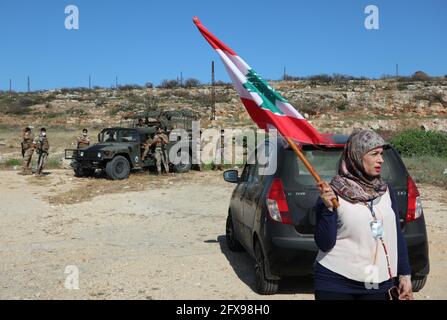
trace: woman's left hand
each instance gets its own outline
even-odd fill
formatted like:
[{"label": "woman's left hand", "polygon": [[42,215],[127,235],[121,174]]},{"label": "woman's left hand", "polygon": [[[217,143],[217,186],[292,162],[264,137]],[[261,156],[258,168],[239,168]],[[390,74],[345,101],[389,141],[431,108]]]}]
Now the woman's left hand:
[{"label": "woman's left hand", "polygon": [[399,299],[402,300],[413,300],[412,286],[411,277],[410,275],[406,275],[402,276],[399,276],[399,294],[400,292]]}]

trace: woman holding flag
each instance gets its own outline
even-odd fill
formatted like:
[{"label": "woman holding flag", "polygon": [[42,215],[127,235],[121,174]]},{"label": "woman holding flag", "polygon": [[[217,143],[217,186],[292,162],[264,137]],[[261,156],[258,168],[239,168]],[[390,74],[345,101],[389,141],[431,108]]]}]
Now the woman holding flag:
[{"label": "woman holding flag", "polygon": [[[400,229],[396,197],[380,177],[380,170],[383,163],[382,152],[386,143],[379,135],[371,131],[363,131],[352,134],[345,148],[339,170],[339,175],[333,179],[330,186],[320,178],[299,148],[303,144],[331,146],[336,144],[330,135],[318,132],[281,94],[275,90],[237,54],[209,31],[195,16],[192,20],[202,35],[220,57],[246,110],[259,128],[267,130],[274,128],[280,133],[316,180],[321,194],[321,200],[317,205],[317,215],[318,219],[315,240],[320,249],[315,266],[315,286],[317,299],[358,299],[369,300],[374,299],[385,300],[386,296],[392,294],[401,299],[412,299],[411,273],[406,246]],[[399,274],[399,287],[393,287],[393,280]]]},{"label": "woman holding flag", "polygon": [[[407,247],[400,228],[399,213],[395,192],[383,181],[380,175],[383,162],[383,147],[387,144],[380,135],[370,130],[364,130],[352,133],[343,151],[338,173],[329,184],[325,182],[318,183],[321,197],[316,206],[317,218],[315,241],[320,249],[315,264],[315,299],[320,300],[384,300],[389,299],[412,300],[411,271],[408,258]],[[333,199],[338,199],[339,207],[334,208]],[[398,275],[398,285],[394,287],[394,281]]]}]

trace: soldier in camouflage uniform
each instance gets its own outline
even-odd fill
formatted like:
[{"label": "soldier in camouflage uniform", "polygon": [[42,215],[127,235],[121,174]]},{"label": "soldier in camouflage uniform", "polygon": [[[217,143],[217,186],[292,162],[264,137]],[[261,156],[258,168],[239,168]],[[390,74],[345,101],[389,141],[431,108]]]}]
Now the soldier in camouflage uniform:
[{"label": "soldier in camouflage uniform", "polygon": [[157,170],[158,174],[162,174],[162,170],[161,166],[163,163],[166,173],[169,173],[169,169],[165,147],[167,143],[168,145],[169,140],[167,136],[161,127],[159,127],[158,126],[156,135],[154,136],[153,143],[151,144],[155,145],[155,152],[154,154],[156,161]]},{"label": "soldier in camouflage uniform", "polygon": [[27,126],[23,131],[23,132],[22,136],[23,140],[21,144],[22,148],[23,164],[23,171],[20,173],[24,175],[31,174],[32,174],[31,162],[33,153],[34,153],[33,142],[33,137],[34,139],[31,129]]},{"label": "soldier in camouflage uniform", "polygon": [[143,153],[142,154],[141,160],[144,161],[152,146],[153,146],[154,140],[149,136],[145,143],[142,144]]},{"label": "soldier in camouflage uniform", "polygon": [[88,147],[90,144],[90,139],[88,136],[88,130],[85,128],[84,128],[81,135],[77,138],[77,149],[80,149]]},{"label": "soldier in camouflage uniform", "polygon": [[38,157],[38,161],[36,175],[41,175],[44,168],[47,162],[48,157],[49,145],[48,139],[46,135],[46,129],[42,127],[39,137],[34,140],[34,147],[37,151]]}]

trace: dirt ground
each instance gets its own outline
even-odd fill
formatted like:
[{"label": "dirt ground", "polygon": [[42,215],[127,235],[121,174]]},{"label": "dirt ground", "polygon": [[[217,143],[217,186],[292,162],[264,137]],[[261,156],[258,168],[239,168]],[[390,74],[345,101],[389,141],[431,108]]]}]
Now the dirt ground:
[{"label": "dirt ground", "polygon": [[[197,172],[159,177],[145,173],[134,173],[129,180],[116,182],[98,178],[82,179],[74,178],[70,170],[54,170],[44,177],[20,176],[14,171],[0,171],[0,193],[1,197],[0,218],[0,299],[252,299],[313,299],[312,278],[283,279],[279,294],[272,296],[260,296],[254,292],[254,261],[245,253],[228,252],[225,241],[225,221],[230,197],[234,185],[223,182],[222,172]],[[430,185],[420,185],[430,242],[431,272],[425,288],[415,295],[416,299],[447,299],[447,277],[443,271],[447,268],[446,250],[447,232],[447,191]],[[68,289],[64,286],[73,269],[66,266],[75,266],[79,271],[79,289]]]}]

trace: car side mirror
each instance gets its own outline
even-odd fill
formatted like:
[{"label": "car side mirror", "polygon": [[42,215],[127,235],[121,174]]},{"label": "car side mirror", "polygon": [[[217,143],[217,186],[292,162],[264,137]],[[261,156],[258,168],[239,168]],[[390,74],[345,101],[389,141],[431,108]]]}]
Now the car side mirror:
[{"label": "car side mirror", "polygon": [[97,139],[98,137],[98,142],[100,142],[100,133],[98,133]]},{"label": "car side mirror", "polygon": [[234,183],[238,183],[239,182],[238,171],[236,170],[228,170],[223,173],[223,177],[226,182]]}]

